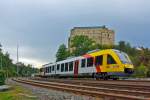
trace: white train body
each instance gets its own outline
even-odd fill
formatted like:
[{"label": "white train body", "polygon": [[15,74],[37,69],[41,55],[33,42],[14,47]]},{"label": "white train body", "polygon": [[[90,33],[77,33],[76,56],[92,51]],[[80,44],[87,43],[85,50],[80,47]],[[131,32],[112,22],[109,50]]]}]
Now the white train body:
[{"label": "white train body", "polygon": [[[71,58],[61,61],[47,64],[43,65],[40,71],[40,75],[44,77],[81,77],[86,77],[90,76],[98,78],[110,78],[116,76],[120,76],[129,75],[133,73],[133,69],[134,69],[133,65],[129,59],[129,57],[124,53],[117,50],[111,49],[107,50],[97,51],[92,53],[86,54],[82,56]],[[122,59],[123,58],[125,59]]]}]

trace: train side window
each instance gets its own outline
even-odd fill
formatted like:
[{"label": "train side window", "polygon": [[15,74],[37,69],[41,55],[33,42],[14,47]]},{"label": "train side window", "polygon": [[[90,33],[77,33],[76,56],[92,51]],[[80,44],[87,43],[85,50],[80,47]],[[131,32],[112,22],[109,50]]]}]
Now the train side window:
[{"label": "train side window", "polygon": [[107,58],[107,64],[116,64],[116,62],[112,56],[110,55],[108,55]]},{"label": "train side window", "polygon": [[60,68],[60,64],[57,64],[57,70],[61,69]]},{"label": "train side window", "polygon": [[46,72],[49,73],[48,71],[48,67],[46,67]]},{"label": "train side window", "polygon": [[99,56],[96,56],[95,59],[95,66],[102,65],[103,59],[103,55]]},{"label": "train side window", "polygon": [[46,66],[46,73],[48,73],[48,68]]},{"label": "train side window", "polygon": [[92,67],[93,65],[93,57],[89,57],[91,58],[87,58],[87,67]]},{"label": "train side window", "polygon": [[61,64],[61,72],[65,71],[64,70],[64,64],[65,63]]},{"label": "train side window", "polygon": [[48,73],[50,73],[50,70],[48,66]]},{"label": "train side window", "polygon": [[86,59],[82,59],[81,62],[81,66],[82,68],[85,67],[86,61]]},{"label": "train side window", "polygon": [[44,68],[44,72],[46,73],[46,68]]},{"label": "train side window", "polygon": [[52,71],[54,71],[54,64],[52,67]]},{"label": "train side window", "polygon": [[73,71],[73,61],[71,62],[69,62],[69,71]]},{"label": "train side window", "polygon": [[68,70],[68,63],[65,63],[65,72],[69,71]]},{"label": "train side window", "polygon": [[46,70],[46,74],[47,72],[47,67],[45,68]]},{"label": "train side window", "polygon": [[49,67],[46,67],[46,73],[49,73]]},{"label": "train side window", "polygon": [[49,68],[51,74],[51,65]]}]

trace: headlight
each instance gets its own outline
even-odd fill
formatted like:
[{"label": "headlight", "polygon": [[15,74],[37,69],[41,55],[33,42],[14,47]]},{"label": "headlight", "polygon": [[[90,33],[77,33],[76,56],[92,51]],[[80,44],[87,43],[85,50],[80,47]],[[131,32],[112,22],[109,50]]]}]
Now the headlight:
[{"label": "headlight", "polygon": [[133,68],[125,68],[124,71],[125,73],[132,74],[134,72]]}]

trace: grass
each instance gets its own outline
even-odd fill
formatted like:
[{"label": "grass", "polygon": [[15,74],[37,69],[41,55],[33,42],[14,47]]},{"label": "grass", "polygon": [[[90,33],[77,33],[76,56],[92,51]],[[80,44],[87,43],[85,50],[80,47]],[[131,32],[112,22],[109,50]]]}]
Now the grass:
[{"label": "grass", "polygon": [[30,92],[32,91],[26,90],[26,89],[22,87],[17,85],[13,85],[12,87],[13,88],[7,91],[1,92],[0,93],[0,100],[37,100],[37,98]]}]

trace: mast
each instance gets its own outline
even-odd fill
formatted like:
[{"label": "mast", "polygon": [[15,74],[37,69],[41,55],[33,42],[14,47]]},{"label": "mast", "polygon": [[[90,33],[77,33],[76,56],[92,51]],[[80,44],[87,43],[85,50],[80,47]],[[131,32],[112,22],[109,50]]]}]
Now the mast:
[{"label": "mast", "polygon": [[18,69],[19,57],[19,52],[18,54],[19,47],[17,43],[17,65],[16,63],[17,67],[17,76],[19,73],[19,69],[18,71],[19,67]]}]

